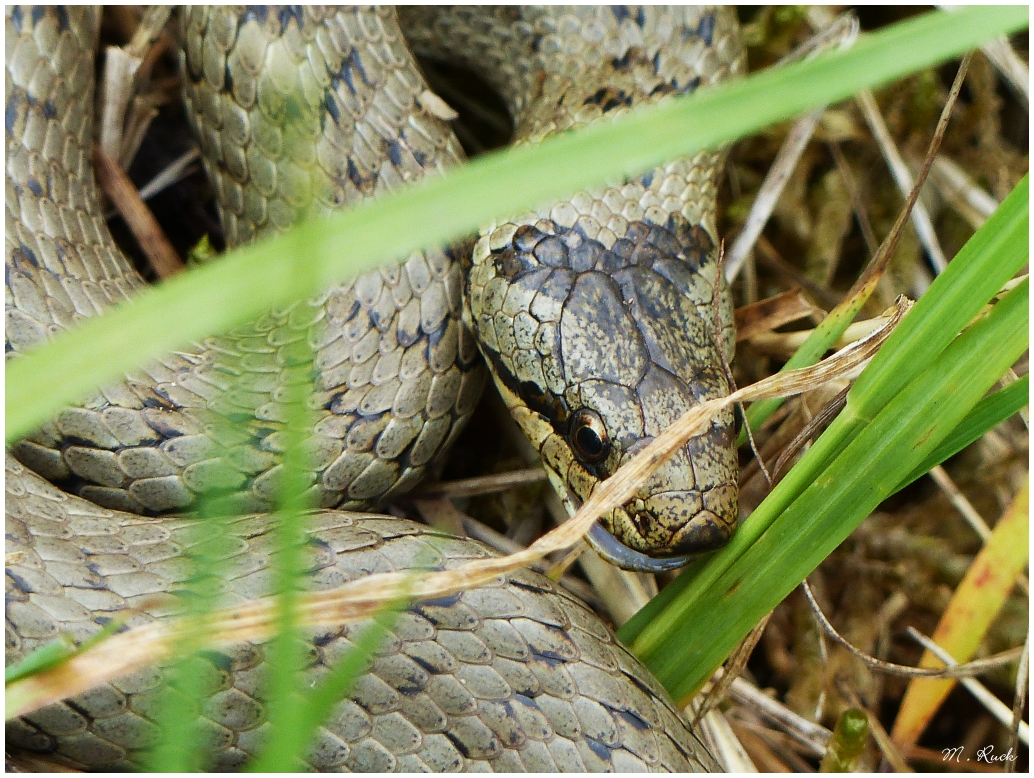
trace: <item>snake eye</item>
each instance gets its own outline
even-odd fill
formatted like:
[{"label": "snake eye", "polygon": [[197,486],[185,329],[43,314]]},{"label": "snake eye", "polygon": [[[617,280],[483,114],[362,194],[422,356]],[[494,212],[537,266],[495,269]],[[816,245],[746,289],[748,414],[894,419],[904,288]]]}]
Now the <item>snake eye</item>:
[{"label": "snake eye", "polygon": [[583,409],[576,412],[572,418],[569,439],[575,454],[586,464],[596,464],[606,459],[610,451],[610,442],[603,421],[597,412],[587,409]]}]

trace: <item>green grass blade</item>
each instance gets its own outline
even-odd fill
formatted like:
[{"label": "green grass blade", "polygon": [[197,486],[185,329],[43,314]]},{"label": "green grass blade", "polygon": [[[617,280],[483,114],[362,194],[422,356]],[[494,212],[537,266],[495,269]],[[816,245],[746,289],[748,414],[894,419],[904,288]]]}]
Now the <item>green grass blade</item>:
[{"label": "green grass blade", "polygon": [[144,769],[151,772],[193,772],[202,769],[206,758],[205,742],[199,717],[201,705],[217,674],[203,651],[203,625],[207,616],[215,609],[218,595],[222,588],[220,565],[231,547],[226,531],[224,495],[210,492],[203,495],[199,501],[197,523],[192,529],[190,545],[186,553],[193,567],[192,573],[178,592],[185,606],[182,618],[194,621],[198,628],[183,634],[174,648],[173,655],[177,657],[167,668],[160,708],[156,714],[157,738],[143,759]]},{"label": "green grass blade", "polygon": [[1029,375],[1024,375],[1012,384],[981,400],[966,417],[907,478],[903,480],[896,491],[900,490],[977,440],[987,432],[1020,410],[1029,403]]},{"label": "green grass blade", "polygon": [[307,749],[314,739],[318,728],[340,702],[346,698],[357,680],[367,668],[378,650],[382,647],[390,635],[390,631],[405,603],[401,601],[379,612],[367,627],[355,638],[351,649],[316,687],[307,692],[296,692],[298,702],[294,711],[298,718],[285,729],[274,730],[275,736],[248,767],[248,771],[261,773],[290,771],[298,769]]},{"label": "green grass blade", "polygon": [[[308,341],[308,328],[299,329],[299,340],[280,349],[281,358],[285,360],[285,398],[284,451],[274,533],[276,549],[274,566],[277,601],[277,633],[267,646],[266,696],[271,736],[249,770],[265,772],[292,772],[298,770],[312,729],[306,726],[303,671],[308,648],[298,624],[298,608],[306,571],[305,551],[307,538],[306,528],[313,478],[308,445],[314,419],[308,403],[313,391],[313,352]],[[295,264],[299,265],[295,281],[310,272],[295,254]]]},{"label": "green grass blade", "polygon": [[47,643],[28,654],[19,661],[5,667],[5,685],[53,668],[75,655],[76,649],[74,642],[70,636],[62,636]]},{"label": "green grass blade", "polygon": [[99,631],[77,646],[71,636],[63,635],[45,644],[14,664],[5,667],[5,685],[10,684],[32,675],[54,668],[71,658],[86,651],[117,632],[123,625],[123,620],[115,618],[110,621]]},{"label": "green grass blade", "polygon": [[[887,341],[852,388],[849,398],[861,419],[872,418],[892,396],[936,360],[941,352],[1001,288],[1022,269],[1029,259],[1029,175],[1025,175],[985,224],[974,234]],[[984,256],[996,258],[992,263],[975,261]]]},{"label": "green grass blade", "polygon": [[[83,325],[8,366],[6,400],[7,440],[19,439],[67,404],[151,358],[208,335],[227,330],[301,294],[421,247],[445,243],[494,219],[607,180],[635,174],[675,157],[729,142],[776,122],[948,59],[998,35],[1022,29],[1028,22],[1028,10],[1023,6],[970,7],[953,13],[933,12],[881,30],[860,40],[855,47],[754,75],[740,81],[640,111],[626,117],[501,154],[488,155],[448,175],[434,179],[382,201],[370,203],[331,218],[307,222],[286,235],[242,249],[218,263],[144,291],[137,299]],[[311,287],[300,290],[291,264],[280,261],[291,247],[305,245],[303,256],[312,262]]]},{"label": "green grass blade", "polygon": [[[632,648],[677,699],[684,699],[700,686],[757,621],[791,591],[899,484],[901,472],[909,472],[942,441],[1027,347],[1029,284],[1024,281],[995,304],[991,311],[954,340],[932,364],[898,393],[787,509],[782,510],[760,540],[727,562],[716,577],[701,587],[700,580],[660,610],[650,607],[654,618],[637,626]],[[618,635],[627,640],[628,629]]]}]

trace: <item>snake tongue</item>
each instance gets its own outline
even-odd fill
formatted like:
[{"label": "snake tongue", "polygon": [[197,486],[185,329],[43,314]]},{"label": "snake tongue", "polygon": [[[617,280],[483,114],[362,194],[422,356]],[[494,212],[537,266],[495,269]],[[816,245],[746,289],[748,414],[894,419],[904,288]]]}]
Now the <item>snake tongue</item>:
[{"label": "snake tongue", "polygon": [[594,523],[585,537],[595,551],[605,560],[625,570],[640,572],[661,572],[680,568],[692,561],[693,556],[682,556],[663,558],[653,558],[622,544],[617,538],[598,523]]},{"label": "snake tongue", "polygon": [[[597,521],[589,530],[585,539],[601,558],[625,570],[640,572],[662,572],[676,569],[684,566],[692,560],[693,556],[676,556],[661,558],[654,558],[628,547],[620,541]],[[574,514],[581,506],[582,502],[551,469],[547,468],[553,482],[561,484],[558,491],[570,515]]]}]

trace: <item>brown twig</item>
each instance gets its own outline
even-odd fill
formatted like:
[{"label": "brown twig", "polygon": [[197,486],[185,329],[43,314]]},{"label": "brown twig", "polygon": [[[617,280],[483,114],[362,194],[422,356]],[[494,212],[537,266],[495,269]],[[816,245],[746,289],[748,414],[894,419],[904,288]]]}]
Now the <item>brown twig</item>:
[{"label": "brown twig", "polygon": [[853,645],[836,630],[825,615],[815,599],[806,579],[801,585],[814,615],[821,628],[827,635],[874,671],[891,675],[913,678],[966,679],[1016,661],[1023,649],[1013,649],[982,660],[978,660],[961,665],[957,664],[943,668],[920,668],[889,663],[867,654]]},{"label": "brown twig", "polygon": [[138,191],[121,166],[98,146],[94,150],[93,161],[99,183],[118,210],[146,255],[159,278],[165,279],[183,270],[184,266],[175,250],[169,242],[153,214],[140,197]]},{"label": "brown twig", "polygon": [[424,499],[446,498],[451,499],[496,493],[519,487],[543,482],[549,479],[544,469],[538,467],[460,480],[431,483],[419,488],[414,492],[414,496]]}]

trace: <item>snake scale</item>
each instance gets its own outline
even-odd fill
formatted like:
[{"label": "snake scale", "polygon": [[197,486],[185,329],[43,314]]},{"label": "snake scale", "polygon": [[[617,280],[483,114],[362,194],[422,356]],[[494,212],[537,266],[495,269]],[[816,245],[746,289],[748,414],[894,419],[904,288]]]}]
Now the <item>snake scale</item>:
[{"label": "snake scale", "polygon": [[[693,403],[728,391],[719,353],[732,356],[731,318],[726,290],[716,271],[715,180],[721,154],[707,152],[487,227],[474,244],[423,252],[142,368],[13,446],[7,462],[6,658],[12,662],[63,632],[81,641],[117,612],[134,608],[129,625],[165,617],[178,607],[174,589],[188,575],[189,519],[175,517],[218,477],[242,513],[229,530],[237,545],[227,564],[226,605],[268,594],[271,520],[265,511],[276,493],[282,444],[284,365],[293,344],[308,338],[317,370],[311,450],[314,463],[309,587],[318,589],[429,558],[441,569],[492,553],[476,542],[451,538],[407,520],[355,512],[387,504],[433,470],[472,412],[485,379],[479,349],[518,423],[539,450],[554,483],[572,507]],[[427,87],[411,53],[450,58],[482,73],[512,109],[516,143],[526,143],[719,80],[744,68],[734,14],[714,8],[577,8],[333,9],[265,7],[186,9],[182,14],[184,88],[230,244],[281,231],[304,213],[332,211],[442,171],[463,158],[439,100]],[[718,767],[659,686],[588,608],[536,573],[519,572],[490,585],[410,608],[369,670],[321,728],[306,763],[316,770],[704,770]],[[6,8],[7,352],[16,355],[132,294],[142,283],[108,235],[96,196],[90,160],[97,11],[79,7]],[[735,524],[735,470],[731,417],[725,416],[674,456],[627,506],[606,517],[602,553],[620,561],[696,553],[724,542]],[[132,769],[153,737],[163,671],[152,667],[7,724],[7,746],[43,752],[71,765],[95,769]],[[268,734],[262,697],[264,646],[248,643],[211,654],[210,693],[200,714],[218,769],[240,768]],[[313,632],[309,672],[316,679],[346,650],[356,627]],[[214,417],[235,420],[236,438],[214,440]]]}]

